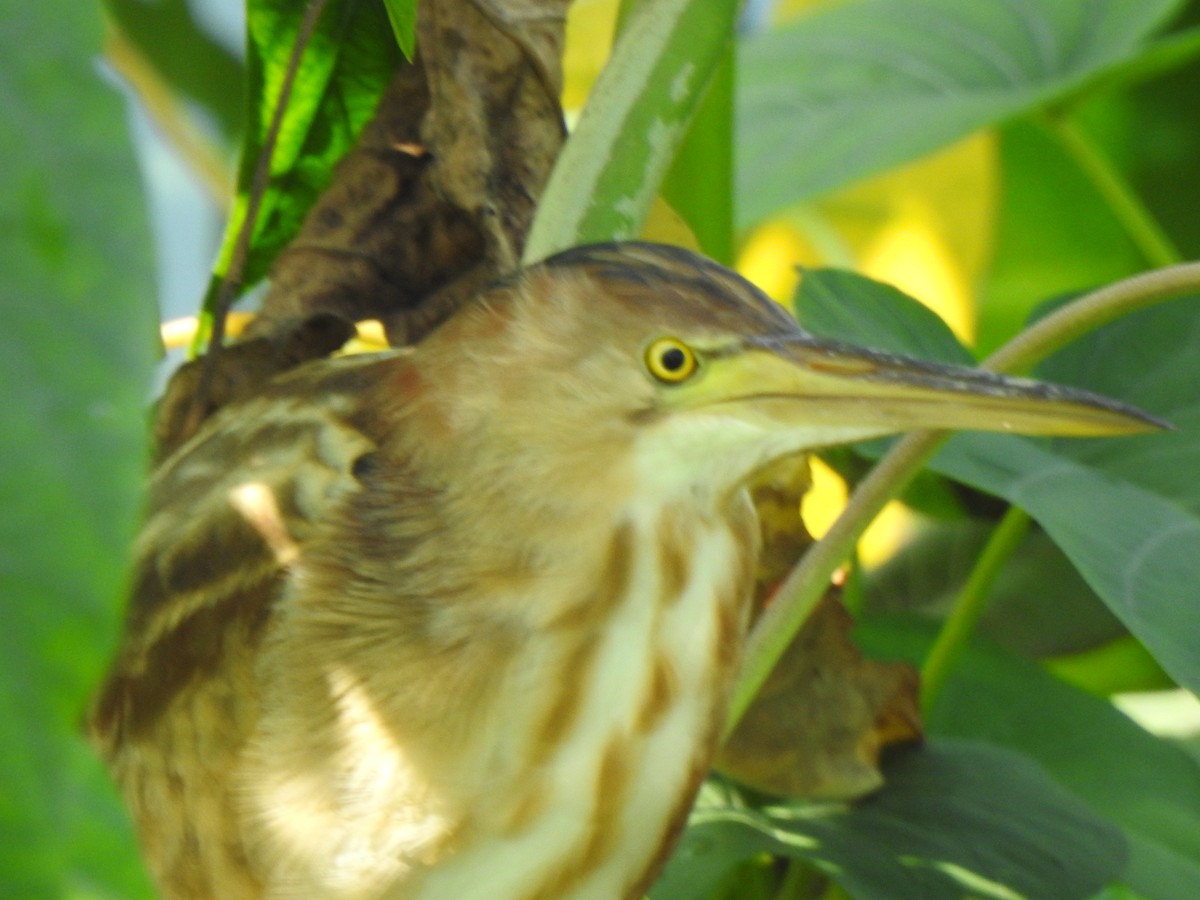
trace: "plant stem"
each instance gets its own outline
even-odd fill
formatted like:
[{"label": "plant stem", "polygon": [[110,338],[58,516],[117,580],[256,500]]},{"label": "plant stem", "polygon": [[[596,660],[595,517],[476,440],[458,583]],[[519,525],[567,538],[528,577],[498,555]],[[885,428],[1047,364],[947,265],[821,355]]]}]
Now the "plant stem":
[{"label": "plant stem", "polygon": [[1122,174],[1091,138],[1064,113],[1048,113],[1041,116],[1041,122],[1090,181],[1106,203],[1114,216],[1151,266],[1167,266],[1180,262],[1183,257]]},{"label": "plant stem", "polygon": [[[901,439],[857,487],[845,510],[823,538],[808,550],[789,575],[771,607],[762,616],[747,639],[745,662],[733,693],[725,734],[730,734],[807,617],[825,591],[834,572],[850,554],[861,535],[886,502],[906,485],[947,436],[944,432],[918,432]],[[1083,334],[1125,314],[1173,298],[1200,291],[1200,263],[1188,263],[1148,272],[1114,283],[1082,297],[1046,317],[1005,345],[983,364],[997,373],[1023,370]]]},{"label": "plant stem", "polygon": [[986,359],[981,365],[993,371],[1007,373],[1025,372],[1038,362],[1102,325],[1142,308],[1189,293],[1200,291],[1200,262],[1178,264],[1134,275],[1093,291],[1063,306],[1031,325]]},{"label": "plant stem", "polygon": [[801,859],[788,859],[783,878],[772,900],[798,900],[815,896],[815,892],[825,881],[825,877],[820,873],[809,863]]},{"label": "plant stem", "polygon": [[986,608],[993,586],[1004,565],[1016,550],[1029,529],[1030,519],[1024,511],[1011,506],[990,536],[955,603],[950,615],[944,623],[922,666],[921,675],[922,688],[921,699],[922,708],[927,712],[932,706],[943,686],[947,675],[963,650],[980,617]]}]

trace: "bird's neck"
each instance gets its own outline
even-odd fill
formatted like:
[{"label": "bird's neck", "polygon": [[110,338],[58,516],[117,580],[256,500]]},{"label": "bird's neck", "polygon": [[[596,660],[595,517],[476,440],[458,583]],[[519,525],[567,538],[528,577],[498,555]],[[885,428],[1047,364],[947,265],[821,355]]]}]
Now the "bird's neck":
[{"label": "bird's neck", "polygon": [[[571,593],[578,599],[529,635],[500,676],[523,683],[503,692],[493,711],[504,736],[492,744],[479,786],[492,790],[491,820],[468,825],[458,854],[442,861],[414,896],[604,898],[640,896],[684,822],[694,793],[706,773],[723,721],[727,692],[738,659],[754,562],[756,522],[743,496],[724,516],[700,517],[682,506],[630,506],[604,539]],[[559,864],[541,873],[529,862],[547,854],[558,857]],[[487,889],[480,895],[479,872],[487,872]]]}]

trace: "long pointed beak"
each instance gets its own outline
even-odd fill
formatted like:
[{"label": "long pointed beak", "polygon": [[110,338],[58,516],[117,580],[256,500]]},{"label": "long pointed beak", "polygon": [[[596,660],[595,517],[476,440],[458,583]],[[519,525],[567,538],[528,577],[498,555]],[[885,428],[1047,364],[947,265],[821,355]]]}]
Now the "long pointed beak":
[{"label": "long pointed beak", "polygon": [[720,407],[744,419],[771,419],[777,426],[802,422],[804,430],[813,433],[808,446],[814,447],[909,430],[926,429],[984,430],[1043,435],[1092,436],[1142,433],[1170,427],[1167,423],[1125,404],[1086,391],[969,368],[935,364],[801,335],[795,337],[750,339],[711,355],[690,399],[679,398],[688,406]]}]

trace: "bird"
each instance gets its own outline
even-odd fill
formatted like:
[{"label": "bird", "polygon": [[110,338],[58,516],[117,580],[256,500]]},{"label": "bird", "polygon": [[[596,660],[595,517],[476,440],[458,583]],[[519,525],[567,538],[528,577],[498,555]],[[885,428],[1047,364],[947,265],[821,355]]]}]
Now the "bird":
[{"label": "bird", "polygon": [[572,248],[496,281],[415,346],[308,362],[220,411],[152,472],[134,558],[124,638],[89,713],[89,732],[125,798],[148,866],[165,898],[337,898],[605,900],[643,897],[671,852],[720,739],[748,620],[759,533],[745,485],[768,465],[815,449],[916,428],[961,428],[1069,435],[1126,434],[1153,429],[1156,421],[1131,407],[1080,390],[915,360],[816,338],[746,279],[694,252],[662,245],[627,241]]}]

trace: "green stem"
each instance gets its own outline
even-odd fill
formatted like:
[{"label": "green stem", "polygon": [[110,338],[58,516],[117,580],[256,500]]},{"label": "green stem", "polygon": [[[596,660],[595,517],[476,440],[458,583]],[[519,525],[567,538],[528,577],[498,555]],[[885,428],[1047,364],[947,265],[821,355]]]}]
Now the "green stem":
[{"label": "green stem", "polygon": [[1016,550],[1029,529],[1030,519],[1024,511],[1011,506],[988,540],[986,544],[926,658],[921,670],[922,692],[922,708],[928,712],[941,691],[948,673],[961,654],[980,617],[986,608],[993,587],[1004,565]]},{"label": "green stem", "polygon": [[1114,216],[1150,265],[1162,267],[1180,262],[1183,257],[1122,174],[1092,139],[1065,114],[1048,113],[1041,116],[1040,120],[1066,153],[1087,177],[1104,200]]},{"label": "green stem", "polygon": [[1174,265],[1146,272],[1118,281],[1089,293],[1059,308],[1030,326],[982,362],[983,367],[999,372],[1016,373],[1027,371],[1036,363],[1102,325],[1142,308],[1200,290],[1200,262]]},{"label": "green stem", "polygon": [[801,859],[793,859],[788,860],[782,881],[775,893],[773,900],[801,900],[805,898],[816,896],[816,892],[825,881],[825,877],[820,873],[809,863]]},{"label": "green stem", "polygon": [[[731,733],[800,627],[823,594],[834,572],[851,553],[859,538],[884,505],[908,483],[946,437],[944,432],[917,432],[902,439],[859,484],[845,510],[823,538],[809,549],[791,572],[770,608],[764,613],[747,640],[744,666],[732,696],[725,735]],[[1200,263],[1188,263],[1149,272],[1120,281],[1082,297],[1039,321],[990,357],[984,365],[995,372],[1011,372],[1023,370],[1083,334],[1129,312],[1200,290]]]}]

